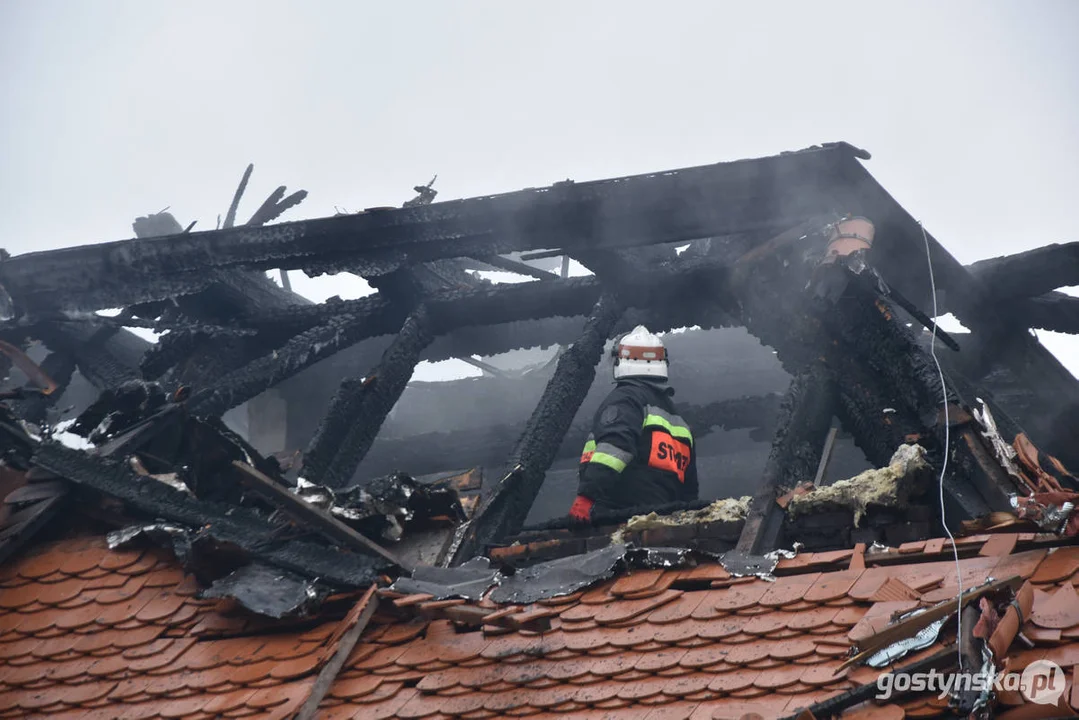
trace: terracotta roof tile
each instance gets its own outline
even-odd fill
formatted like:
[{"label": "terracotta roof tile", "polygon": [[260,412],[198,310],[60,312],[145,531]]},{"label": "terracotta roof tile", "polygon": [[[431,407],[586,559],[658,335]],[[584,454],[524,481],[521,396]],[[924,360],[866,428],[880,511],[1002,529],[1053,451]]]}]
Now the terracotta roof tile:
[{"label": "terracotta roof tile", "polygon": [[1079,547],[1062,547],[1048,553],[1038,566],[1036,571],[1030,577],[1031,582],[1038,584],[1055,583],[1072,577],[1079,569]]},{"label": "terracotta roof tile", "polygon": [[101,549],[97,548],[93,548],[66,552],[61,561],[56,569],[65,574],[70,575],[74,575],[98,568],[99,563],[104,559],[105,552]]},{"label": "terracotta roof tile", "polygon": [[675,623],[681,623],[689,619],[696,608],[705,600],[706,592],[684,592],[680,596],[649,613],[646,620],[650,623],[661,625]]},{"label": "terracotta roof tile", "polygon": [[625,600],[618,602],[612,602],[597,610],[594,616],[595,621],[600,624],[608,624],[627,621],[654,610],[676,599],[682,595],[682,591],[666,590],[655,596],[637,600]]},{"label": "terracotta roof tile", "polygon": [[1043,628],[1058,629],[1070,628],[1079,625],[1079,596],[1070,582],[1065,582],[1051,594],[1036,592],[1033,610],[1030,618],[1033,623]]},{"label": "terracotta roof tile", "polygon": [[659,582],[666,572],[661,569],[653,570],[639,570],[631,572],[617,579],[611,587],[609,591],[611,595],[618,597],[649,590]]},{"label": "terracotta roof tile", "polygon": [[792,605],[804,600],[807,592],[821,576],[819,572],[810,574],[776,578],[776,582],[772,583],[758,603],[763,607],[774,608]]},{"label": "terracotta roof tile", "polygon": [[[757,579],[752,582],[735,585],[725,589],[710,591],[712,595],[711,610],[722,613],[752,608],[756,609],[760,600],[770,588],[770,583]],[[702,619],[708,619],[715,615],[710,615],[702,617],[695,612],[693,616]]]},{"label": "terracotta roof tile", "polygon": [[847,594],[860,578],[863,571],[842,571],[831,573],[821,574],[811,587],[806,591],[803,597],[807,602],[822,603],[839,599],[845,599]]},{"label": "terracotta roof tile", "polygon": [[918,600],[921,594],[896,577],[889,577],[882,583],[868,599],[872,602],[895,601],[905,601]]},{"label": "terracotta roof tile", "polygon": [[742,624],[741,632],[755,636],[762,636],[777,630],[786,629],[786,620],[782,613],[774,612],[767,612],[751,618],[746,621]]}]

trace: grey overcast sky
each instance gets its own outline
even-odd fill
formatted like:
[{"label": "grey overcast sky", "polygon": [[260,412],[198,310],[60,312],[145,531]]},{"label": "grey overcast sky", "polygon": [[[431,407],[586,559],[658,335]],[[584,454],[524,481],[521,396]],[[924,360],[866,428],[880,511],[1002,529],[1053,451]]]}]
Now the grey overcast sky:
[{"label": "grey overcast sky", "polygon": [[[1079,0],[904,2],[441,2],[0,0],[0,245],[14,253],[130,237],[133,217],[169,206],[179,220],[213,228],[248,161],[256,163],[246,213],[279,183],[311,192],[287,220],[400,203],[437,172],[440,200],[506,191],[572,178],[579,181],[770,154],[841,138],[871,151],[870,171],[963,262],[1079,238]],[[1079,344],[1040,334],[1074,371],[1079,370]],[[344,280],[301,285],[317,296],[332,295]]]}]

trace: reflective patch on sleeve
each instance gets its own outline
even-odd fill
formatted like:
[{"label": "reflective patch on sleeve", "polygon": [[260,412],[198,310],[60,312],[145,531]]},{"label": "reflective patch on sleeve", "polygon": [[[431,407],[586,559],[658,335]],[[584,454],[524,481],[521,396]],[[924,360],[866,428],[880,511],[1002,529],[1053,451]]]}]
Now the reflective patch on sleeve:
[{"label": "reflective patch on sleeve", "polygon": [[628,463],[633,460],[633,453],[625,451],[609,443],[598,443],[588,462],[601,464],[612,469],[616,472],[620,473],[624,470]]},{"label": "reflective patch on sleeve", "polygon": [[652,442],[648,465],[657,469],[674,473],[683,484],[685,481],[685,472],[689,465],[692,450],[690,446],[666,433],[661,431],[655,431],[652,436]]}]

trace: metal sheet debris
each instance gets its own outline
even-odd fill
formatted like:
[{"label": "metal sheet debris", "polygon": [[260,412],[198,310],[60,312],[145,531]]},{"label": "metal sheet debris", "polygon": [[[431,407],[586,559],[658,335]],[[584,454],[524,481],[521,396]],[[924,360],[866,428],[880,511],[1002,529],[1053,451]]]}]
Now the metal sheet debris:
[{"label": "metal sheet debris", "polygon": [[401,540],[407,524],[420,525],[437,517],[445,517],[454,522],[462,522],[467,518],[456,490],[447,486],[433,486],[420,483],[405,473],[395,473],[365,483],[337,489],[311,483],[300,477],[293,492],[307,502],[328,512],[370,537],[378,537],[392,541]]},{"label": "metal sheet debris", "polygon": [[326,589],[303,577],[262,563],[254,562],[238,569],[227,576],[216,581],[207,589],[198,594],[204,598],[232,598],[247,609],[260,615],[278,619],[289,617],[300,617],[311,614],[328,594]]},{"label": "metal sheet debris", "polygon": [[400,577],[389,589],[408,594],[429,594],[438,600],[457,598],[480,600],[487,591],[501,581],[502,577],[497,568],[491,566],[490,562],[487,558],[477,557],[457,567],[447,568],[424,566],[415,567],[412,577]]},{"label": "metal sheet debris", "polygon": [[191,555],[192,543],[192,533],[188,528],[170,523],[160,522],[151,524],[130,526],[122,529],[110,532],[106,537],[109,549],[120,549],[144,540],[156,545],[170,548],[182,565],[186,566]]},{"label": "metal sheet debris", "polygon": [[779,555],[771,552],[766,556],[754,556],[738,550],[733,550],[723,554],[720,558],[720,562],[726,571],[735,577],[757,576],[765,580],[774,580],[773,572],[778,564]]},{"label": "metal sheet debris", "polygon": [[1025,484],[1019,469],[1015,462],[1017,453],[1012,445],[1006,442],[1000,434],[995,420],[988,406],[982,398],[976,398],[981,407],[972,408],[972,415],[982,428],[981,434],[991,446],[995,457],[1008,474],[1023,484]]},{"label": "metal sheet debris", "polygon": [[541,600],[571,594],[596,582],[613,576],[620,568],[635,569],[669,569],[689,566],[699,559],[716,559],[710,554],[678,547],[660,547],[638,548],[620,544],[613,544],[607,547],[584,554],[539,563],[519,570],[502,580],[488,598],[497,603],[527,604]]},{"label": "metal sheet debris", "polygon": [[540,563],[517,571],[514,575],[504,580],[489,596],[492,601],[498,603],[527,604],[545,599],[571,594],[597,581],[611,577],[616,567],[628,550],[625,545],[613,545],[587,554]]},{"label": "metal sheet debris", "polygon": [[[872,655],[867,661],[867,665],[874,668],[882,668],[898,660],[912,652],[926,648],[934,644],[943,626],[951,616],[947,616],[933,622],[910,637],[896,642]],[[925,611],[920,610],[900,618],[912,617]]]}]

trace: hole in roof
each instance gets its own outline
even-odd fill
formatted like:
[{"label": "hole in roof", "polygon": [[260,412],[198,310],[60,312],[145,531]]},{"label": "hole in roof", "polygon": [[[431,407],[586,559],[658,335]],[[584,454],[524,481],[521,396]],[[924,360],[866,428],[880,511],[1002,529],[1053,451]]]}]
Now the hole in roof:
[{"label": "hole in roof", "polygon": [[939,329],[949,333],[970,333],[970,330],[962,324],[958,318],[952,313],[948,313],[936,318],[937,326]]}]

